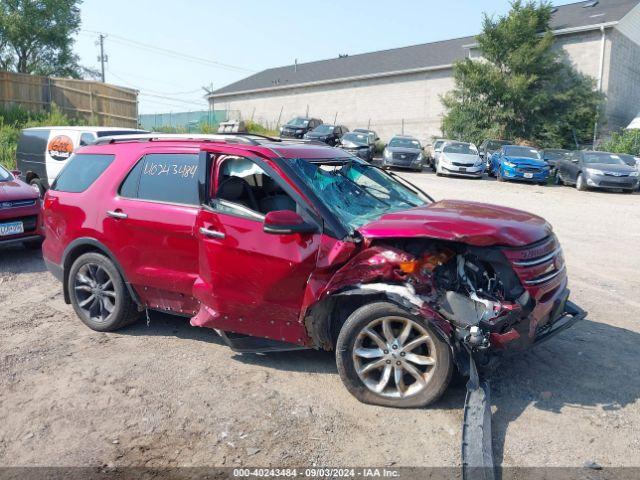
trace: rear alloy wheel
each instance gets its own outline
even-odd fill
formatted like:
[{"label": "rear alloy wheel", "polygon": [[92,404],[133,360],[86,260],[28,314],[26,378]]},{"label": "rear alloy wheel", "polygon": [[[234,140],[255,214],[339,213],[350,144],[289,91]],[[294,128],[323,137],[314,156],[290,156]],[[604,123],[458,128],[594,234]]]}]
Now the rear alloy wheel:
[{"label": "rear alloy wheel", "polygon": [[425,406],[439,398],[448,386],[453,368],[450,348],[424,319],[410,314],[396,305],[384,302],[362,306],[349,317],[341,329],[336,346],[337,365],[340,376],[347,389],[359,400],[365,403],[387,406],[412,408]]},{"label": "rear alloy wheel", "polygon": [[97,331],[111,331],[116,330],[136,320],[138,316],[137,308],[130,295],[119,272],[111,260],[102,254],[92,252],[79,256],[73,264],[69,272],[67,285],[72,305],[80,319],[90,328]]},{"label": "rear alloy wheel", "polygon": [[577,178],[576,181],[576,189],[579,191],[586,191],[587,189],[587,187],[584,181],[584,178],[582,173],[580,173]]}]

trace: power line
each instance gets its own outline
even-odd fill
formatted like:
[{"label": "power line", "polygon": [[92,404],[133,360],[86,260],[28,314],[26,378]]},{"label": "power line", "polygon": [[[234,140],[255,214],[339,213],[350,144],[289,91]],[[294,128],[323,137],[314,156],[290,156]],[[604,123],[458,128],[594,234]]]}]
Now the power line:
[{"label": "power line", "polygon": [[130,86],[139,90],[148,92],[160,95],[171,96],[175,96],[191,94],[200,92],[202,88],[197,88],[189,91],[171,92],[158,91],[154,89],[143,88],[131,83],[130,81],[122,77],[120,73],[116,74],[115,72],[110,69],[106,70],[112,75],[121,81],[126,83]]},{"label": "power line", "polygon": [[[148,44],[117,35],[113,34],[108,34],[111,40],[124,45],[129,46],[143,50],[150,51],[172,57],[204,65],[216,67],[238,72],[251,73],[255,73],[255,71],[245,68],[191,55],[176,51]],[[85,32],[102,35],[104,33],[90,30],[82,30]]]}]

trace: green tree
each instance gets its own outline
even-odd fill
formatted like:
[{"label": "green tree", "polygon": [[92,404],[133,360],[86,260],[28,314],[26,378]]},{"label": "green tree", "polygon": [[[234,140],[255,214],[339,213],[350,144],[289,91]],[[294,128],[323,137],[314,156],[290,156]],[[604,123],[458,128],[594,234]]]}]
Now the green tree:
[{"label": "green tree", "polygon": [[552,9],[550,4],[515,0],[508,15],[495,19],[484,15],[483,31],[477,38],[481,58],[469,58],[456,62],[454,69],[455,88],[441,98],[446,111],[443,121],[443,129],[446,136],[477,142],[485,138],[527,139],[542,146],[569,146],[589,140],[604,96],[595,89],[594,80],[577,72],[565,59],[562,50],[553,47],[554,38],[550,28]]},{"label": "green tree", "polygon": [[73,53],[74,35],[78,32],[80,25],[80,0],[0,0],[0,68],[21,73],[79,78],[83,70],[78,64],[78,57]]},{"label": "green tree", "polygon": [[637,156],[640,156],[640,129],[631,129],[613,133],[610,139],[606,142],[599,146],[599,150],[617,153],[625,153]]}]

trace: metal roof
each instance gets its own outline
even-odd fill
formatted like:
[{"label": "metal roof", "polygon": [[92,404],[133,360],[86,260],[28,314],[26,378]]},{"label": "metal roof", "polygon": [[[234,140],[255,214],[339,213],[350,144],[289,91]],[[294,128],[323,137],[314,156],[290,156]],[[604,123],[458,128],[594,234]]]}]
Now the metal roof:
[{"label": "metal roof", "polygon": [[[431,70],[449,68],[453,62],[466,56],[470,47],[476,44],[475,36],[459,38],[342,57],[267,69],[214,91],[211,95],[215,97],[259,90],[283,89],[300,85],[318,84],[355,79]],[[558,34],[577,29],[590,27],[599,28],[601,24],[611,24],[622,19],[640,0],[600,0],[593,6],[586,6],[594,1],[590,0],[556,7],[551,24],[552,29]]]}]

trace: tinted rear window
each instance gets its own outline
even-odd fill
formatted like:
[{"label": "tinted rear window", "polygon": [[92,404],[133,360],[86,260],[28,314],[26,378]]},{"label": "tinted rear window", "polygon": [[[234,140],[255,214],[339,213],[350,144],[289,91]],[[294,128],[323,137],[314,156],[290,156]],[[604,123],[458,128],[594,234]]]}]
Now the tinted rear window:
[{"label": "tinted rear window", "polygon": [[79,154],[74,154],[63,169],[54,182],[51,189],[56,191],[76,193],[85,191],[105,170],[116,157],[113,155]]},{"label": "tinted rear window", "polygon": [[144,157],[131,171],[120,188],[120,195],[124,197],[180,204],[199,205],[198,180],[199,159],[198,154],[149,154]]}]

